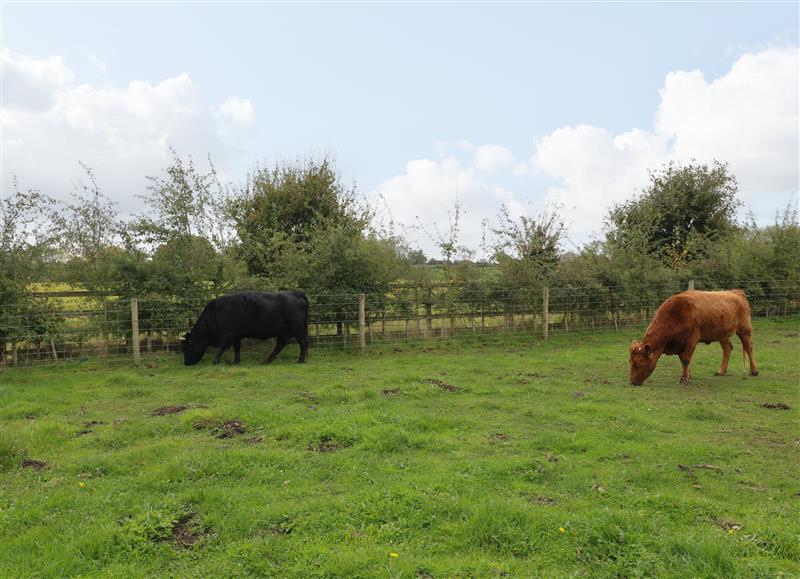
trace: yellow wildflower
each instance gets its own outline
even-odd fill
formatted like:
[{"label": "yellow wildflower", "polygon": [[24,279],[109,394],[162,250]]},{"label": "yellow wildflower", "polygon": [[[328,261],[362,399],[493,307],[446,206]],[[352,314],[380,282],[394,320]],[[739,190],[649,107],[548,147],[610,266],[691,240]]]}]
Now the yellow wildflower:
[{"label": "yellow wildflower", "polygon": [[564,527],[560,527],[559,530],[559,532],[563,534],[564,532],[565,534],[566,530]]},{"label": "yellow wildflower", "polygon": [[399,554],[395,552],[390,552],[389,555],[390,558],[398,558],[399,556]]},{"label": "yellow wildflower", "polygon": [[81,481],[78,483],[80,488],[85,488],[86,484],[85,482]]}]

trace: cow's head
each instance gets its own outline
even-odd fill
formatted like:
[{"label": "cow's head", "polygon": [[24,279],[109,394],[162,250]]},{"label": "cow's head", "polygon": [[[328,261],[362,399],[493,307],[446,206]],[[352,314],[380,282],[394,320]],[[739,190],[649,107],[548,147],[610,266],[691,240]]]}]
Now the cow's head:
[{"label": "cow's head", "polygon": [[208,342],[205,340],[200,338],[192,337],[191,332],[187,332],[181,340],[181,346],[184,356],[184,365],[193,365],[199,362],[203,357],[208,346]]},{"label": "cow's head", "polygon": [[656,366],[657,361],[651,350],[650,344],[641,344],[635,340],[631,342],[630,351],[630,383],[637,386],[641,385],[652,373]]}]

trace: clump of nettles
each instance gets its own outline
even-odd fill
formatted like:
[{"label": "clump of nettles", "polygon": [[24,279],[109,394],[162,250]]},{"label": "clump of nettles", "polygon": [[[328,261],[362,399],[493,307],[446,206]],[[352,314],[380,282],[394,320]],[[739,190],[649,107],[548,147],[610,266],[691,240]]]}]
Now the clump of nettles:
[{"label": "clump of nettles", "polygon": [[135,551],[145,550],[153,543],[167,542],[176,547],[189,548],[203,540],[208,534],[208,529],[202,524],[198,515],[187,508],[163,505],[156,508],[149,509],[143,513],[127,516],[121,520],[118,535],[119,542],[129,549]]},{"label": "clump of nettles", "polygon": [[0,472],[4,472],[18,465],[20,458],[20,452],[11,439],[1,434],[0,435]]}]

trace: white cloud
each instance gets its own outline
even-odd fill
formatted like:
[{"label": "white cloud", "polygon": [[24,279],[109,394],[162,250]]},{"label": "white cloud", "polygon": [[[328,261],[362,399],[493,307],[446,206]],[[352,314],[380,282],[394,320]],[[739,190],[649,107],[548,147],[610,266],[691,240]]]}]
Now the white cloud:
[{"label": "white cloud", "polygon": [[252,124],[255,120],[255,112],[251,102],[247,99],[243,99],[233,96],[220,105],[219,109],[220,113],[224,116],[230,117],[235,124],[242,125],[247,125]]},{"label": "white cloud", "polygon": [[483,222],[487,219],[494,220],[502,203],[506,204],[513,215],[525,213],[525,206],[512,191],[487,181],[476,163],[464,164],[453,155],[440,160],[420,159],[407,163],[405,172],[381,183],[372,194],[376,197],[382,198],[391,212],[392,219],[408,226],[421,227],[423,231],[408,231],[408,237],[417,244],[430,256],[440,256],[434,240],[438,237],[437,233],[446,236],[448,228],[447,215],[453,213],[457,201],[462,205],[462,212],[459,225],[460,233],[459,243],[478,251],[481,245],[484,231]]},{"label": "white cloud", "polygon": [[93,53],[88,53],[87,57],[91,65],[95,70],[98,73],[102,75],[106,73],[107,69],[107,65],[105,61]]},{"label": "white cloud", "polygon": [[700,71],[669,73],[660,92],[661,100],[654,117],[654,129],[650,131],[635,129],[619,134],[602,128],[583,125],[560,128],[538,140],[532,164],[553,183],[547,191],[547,198],[563,203],[572,226],[573,237],[580,239],[600,230],[607,206],[630,197],[648,183],[648,169],[657,169],[670,160],[708,162],[714,159],[727,162],[740,183],[740,190],[746,202],[770,211],[784,203],[792,191],[797,191],[800,152],[798,128],[798,48],[778,48],[741,56],[724,77],[708,82]]},{"label": "white cloud", "polygon": [[727,75],[708,83],[700,71],[670,73],[661,92],[661,102],[655,116],[655,132],[673,139],[672,154],[679,159],[694,157],[704,161],[714,158],[728,161],[740,180],[744,194],[784,190],[797,187],[798,145],[798,68],[800,64],[797,48],[768,49],[755,54],[746,54],[736,61]]},{"label": "white cloud", "polygon": [[4,107],[28,110],[40,110],[45,109],[52,105],[54,93],[71,83],[73,74],[65,64],[61,56],[54,56],[44,59],[37,59],[24,55],[11,52],[6,47],[0,50],[0,65],[3,69],[4,81],[2,89],[3,95]]},{"label": "white cloud", "polygon": [[[3,64],[9,63],[13,73],[5,77],[6,106],[0,116],[4,133],[2,187],[9,187],[11,174],[17,175],[22,188],[37,188],[56,197],[64,197],[71,189],[71,182],[83,177],[76,161],[81,161],[92,167],[102,189],[120,203],[120,210],[126,212],[141,209],[133,194],[144,192],[147,183],[145,176],[159,174],[169,163],[169,147],[173,146],[183,155],[190,154],[202,161],[210,153],[223,171],[230,149],[222,139],[218,117],[188,74],[183,74],[157,82],[133,81],[124,87],[99,88],[89,84],[72,84],[72,73],[59,56],[41,60],[3,52]],[[33,100],[38,106],[29,106]]]},{"label": "white cloud", "polygon": [[479,171],[486,173],[493,173],[499,170],[507,168],[512,165],[514,158],[510,150],[503,146],[494,144],[478,146],[474,151],[475,165]]},{"label": "white cloud", "polygon": [[[446,214],[458,197],[467,213],[463,223],[464,241],[474,249],[480,244],[482,219],[495,220],[500,204],[504,202],[514,216],[528,213],[527,200],[512,192],[512,188],[530,192],[530,179],[536,175],[547,180],[536,204],[554,203],[561,206],[573,242],[580,243],[601,230],[608,207],[636,195],[649,181],[649,171],[657,170],[670,161],[727,162],[739,181],[741,195],[762,223],[770,221],[774,211],[784,205],[800,186],[800,152],[798,128],[798,48],[775,48],[741,56],[726,74],[709,82],[700,71],[669,73],[660,92],[661,102],[654,113],[652,131],[635,128],[619,133],[604,128],[581,124],[561,127],[538,139],[530,163],[520,163],[509,149],[499,144],[475,145],[466,141],[441,141],[434,144],[442,160],[420,159],[407,164],[405,172],[383,182],[375,191],[384,197],[395,220],[406,223],[446,224]],[[432,243],[412,234],[429,254],[437,255]]]}]

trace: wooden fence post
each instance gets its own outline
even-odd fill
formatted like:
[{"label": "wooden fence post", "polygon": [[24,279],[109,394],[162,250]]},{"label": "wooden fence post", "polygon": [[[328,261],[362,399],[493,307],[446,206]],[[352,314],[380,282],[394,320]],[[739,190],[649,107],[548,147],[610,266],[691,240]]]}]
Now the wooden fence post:
[{"label": "wooden fence post", "polygon": [[543,335],[545,340],[548,340],[549,334],[549,287],[543,287],[543,304],[542,315]]},{"label": "wooden fence post", "polygon": [[366,329],[365,300],[365,294],[360,292],[359,297],[359,347],[362,353],[366,351]]},{"label": "wooden fence post", "polygon": [[138,299],[135,297],[131,297],[131,318],[132,340],[132,347],[134,364],[139,365],[141,361],[140,342],[138,311]]},{"label": "wooden fence post", "polygon": [[688,290],[694,290],[695,288],[695,280],[691,279],[688,283]]}]

